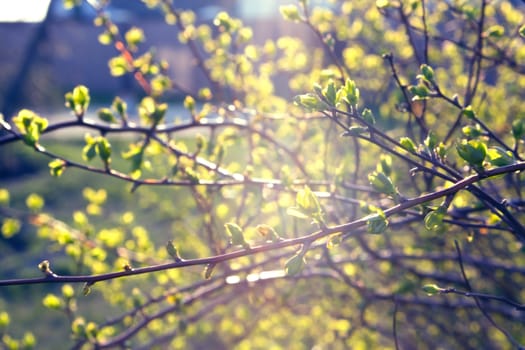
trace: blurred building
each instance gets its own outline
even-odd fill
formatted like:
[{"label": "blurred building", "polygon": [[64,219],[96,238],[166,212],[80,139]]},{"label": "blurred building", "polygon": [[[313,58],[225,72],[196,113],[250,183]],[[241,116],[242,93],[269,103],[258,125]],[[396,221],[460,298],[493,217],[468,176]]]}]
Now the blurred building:
[{"label": "blurred building", "polygon": [[[110,75],[107,63],[110,58],[116,55],[114,46],[103,46],[97,41],[102,29],[93,25],[97,12],[85,2],[82,6],[69,10],[63,9],[62,0],[52,0],[44,21],[39,23],[0,23],[0,96],[0,109],[8,114],[21,105],[62,104],[64,92],[79,84],[83,84],[89,87],[93,95],[113,95],[132,92],[138,88],[130,76],[115,78]],[[144,30],[147,41],[143,46],[147,48],[153,46],[160,57],[167,59],[170,64],[171,74],[182,86],[194,91],[203,83],[203,76],[194,66],[192,57],[187,47],[177,41],[177,28],[165,24],[163,15],[160,10],[149,10],[141,0],[112,0],[107,10],[111,18],[123,33],[134,24]],[[278,6],[290,2],[281,0],[267,0],[258,2],[238,0],[219,0],[211,2],[206,0],[178,0],[174,2],[177,8],[189,9],[195,12],[199,21],[210,22],[217,13],[224,10],[241,19],[253,28],[255,35],[255,41],[261,43],[268,38],[275,38],[281,35],[301,34],[301,27],[282,21]]]}]

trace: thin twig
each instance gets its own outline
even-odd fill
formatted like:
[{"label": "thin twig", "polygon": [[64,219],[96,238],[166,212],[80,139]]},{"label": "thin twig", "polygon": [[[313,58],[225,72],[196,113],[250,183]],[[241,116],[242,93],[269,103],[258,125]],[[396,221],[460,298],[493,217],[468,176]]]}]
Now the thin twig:
[{"label": "thin twig", "polygon": [[[498,325],[482,306],[480,302],[478,297],[473,296],[475,302],[478,308],[487,320],[497,329],[504,334],[507,338],[516,348],[521,349],[525,348],[506,330],[502,327]],[[462,256],[458,241],[454,239],[455,246],[458,256],[458,262],[460,266],[461,273],[463,277],[464,282],[468,291],[472,293],[472,289],[464,268]]]}]

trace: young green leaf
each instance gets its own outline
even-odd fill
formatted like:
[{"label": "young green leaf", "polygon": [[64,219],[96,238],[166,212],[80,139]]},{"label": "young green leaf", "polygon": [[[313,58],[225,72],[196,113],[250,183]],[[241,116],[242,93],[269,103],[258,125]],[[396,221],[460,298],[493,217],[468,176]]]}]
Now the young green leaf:
[{"label": "young green leaf", "polygon": [[495,166],[505,166],[510,165],[515,163],[516,161],[512,152],[508,151],[505,150],[498,146],[488,148],[487,153],[488,159],[491,164]]},{"label": "young green leaf", "polygon": [[304,252],[301,250],[293,256],[286,261],[285,266],[285,272],[287,276],[292,276],[296,275],[301,272],[304,267],[306,263],[306,261],[304,257]]},{"label": "young green leaf", "polygon": [[27,109],[22,109],[12,120],[15,125],[18,129],[22,135],[25,143],[30,146],[37,146],[41,133],[47,128],[48,124],[47,119],[41,117],[32,111]]},{"label": "young green leaf", "polygon": [[66,93],[65,97],[66,101],[66,106],[70,108],[78,117],[82,116],[88,108],[90,101],[89,89],[83,85],[78,85],[70,92]]},{"label": "young green leaf", "polygon": [[337,97],[337,93],[335,87],[335,83],[331,80],[327,85],[325,89],[323,89],[322,94],[325,98],[329,105],[333,107],[336,107],[338,103]]},{"label": "young green leaf", "polygon": [[169,240],[166,245],[166,249],[168,253],[172,258],[175,262],[181,262],[182,260],[182,259],[179,254],[177,248],[176,248],[171,240]]},{"label": "young green leaf", "polygon": [[517,119],[513,121],[512,126],[512,134],[515,140],[521,140],[523,137],[525,133],[525,126],[523,120],[524,119]]},{"label": "young green leaf", "polygon": [[229,222],[231,223],[226,223],[224,226],[226,230],[226,232],[230,239],[230,243],[233,245],[240,245],[246,249],[249,249],[249,245],[245,240],[243,231],[240,226],[234,223]]},{"label": "young green leaf", "polygon": [[345,85],[341,86],[339,94],[341,95],[342,100],[352,106],[356,106],[358,104],[360,96],[360,92],[356,85],[354,81],[350,79],[345,80]]},{"label": "young green leaf", "polygon": [[277,233],[274,228],[268,225],[264,224],[259,224],[261,225],[257,225],[256,229],[257,231],[262,237],[269,238],[274,242],[277,242],[281,240],[281,238]]},{"label": "young green leaf", "polygon": [[473,166],[477,167],[481,167],[485,158],[487,154],[487,146],[482,141],[478,140],[472,140],[468,141],[463,139],[462,142],[455,147],[460,157],[464,159],[468,163]]},{"label": "young green leaf", "polygon": [[462,133],[467,137],[473,139],[473,138],[477,138],[482,135],[483,132],[479,124],[477,124],[473,126],[469,125],[463,127],[462,129]]},{"label": "young green leaf", "polygon": [[90,134],[86,134],[85,136],[85,140],[86,144],[83,148],[82,153],[82,158],[87,161],[90,161],[96,156],[97,152],[97,142],[96,138],[93,138]]},{"label": "young green leaf", "polygon": [[462,110],[462,114],[466,116],[466,117],[470,119],[474,119],[476,118],[476,114],[473,109],[471,105],[469,105]]},{"label": "young green leaf", "polygon": [[390,176],[392,172],[392,158],[390,155],[386,154],[381,154],[380,156],[380,160],[376,168],[378,172],[383,172],[386,176]]},{"label": "young green leaf", "polygon": [[374,116],[371,110],[367,108],[365,108],[362,113],[361,116],[368,124],[373,125],[374,125],[376,121]]},{"label": "young green leaf", "polygon": [[484,33],[483,32],[484,36],[495,38],[499,38],[503,36],[505,32],[505,28],[501,25],[491,25]]},{"label": "young green leaf", "polygon": [[431,129],[428,133],[427,137],[425,138],[424,143],[428,148],[429,150],[433,150],[436,146],[438,143],[438,139],[436,134]]},{"label": "young green leaf", "polygon": [[420,67],[421,72],[424,78],[428,81],[432,83],[434,83],[434,73],[433,69],[429,65],[423,64]]},{"label": "young green leaf", "polygon": [[321,211],[320,203],[315,195],[308,186],[304,186],[303,190],[298,191],[296,197],[296,202],[299,207],[306,213],[317,213]]},{"label": "young green leaf", "polygon": [[420,83],[416,86],[413,85],[408,88],[411,93],[413,96],[412,100],[414,101],[427,99],[430,95],[430,91],[427,86],[424,85]]},{"label": "young green leaf", "polygon": [[444,216],[445,215],[444,210],[437,209],[437,210],[430,211],[425,217],[424,220],[425,228],[430,231],[436,231],[440,230],[443,226],[443,222]]},{"label": "young green leaf", "polygon": [[395,196],[397,192],[390,178],[381,172],[374,171],[368,175],[368,179],[373,188],[378,192],[386,194],[390,196]]},{"label": "young green leaf", "polygon": [[123,158],[131,161],[131,171],[134,172],[141,169],[143,162],[144,148],[133,144],[130,144],[130,149],[122,154]]},{"label": "young green leaf", "polygon": [[388,221],[383,211],[379,209],[377,209],[376,213],[369,216],[367,220],[367,232],[373,234],[380,234],[384,232],[387,228],[388,226]]},{"label": "young green leaf", "polygon": [[112,151],[111,145],[107,139],[101,136],[97,138],[96,149],[96,150],[104,164],[108,165],[111,161],[110,156],[111,158],[111,149]]},{"label": "young green leaf", "polygon": [[128,63],[124,57],[120,56],[117,56],[112,58],[108,61],[108,65],[110,70],[110,74],[113,76],[118,77],[123,75],[127,73],[131,68],[132,67],[129,67]]},{"label": "young green leaf", "polygon": [[319,99],[315,94],[311,93],[295,96],[294,100],[294,104],[305,109],[309,111],[322,111],[327,109],[328,105]]},{"label": "young green leaf", "polygon": [[118,97],[115,97],[112,104],[112,108],[119,113],[119,115],[123,118],[125,118],[127,111],[127,103],[117,96]]},{"label": "young green leaf", "polygon": [[399,143],[400,141],[401,146],[406,150],[413,153],[417,153],[416,146],[414,142],[408,137],[401,137]]}]

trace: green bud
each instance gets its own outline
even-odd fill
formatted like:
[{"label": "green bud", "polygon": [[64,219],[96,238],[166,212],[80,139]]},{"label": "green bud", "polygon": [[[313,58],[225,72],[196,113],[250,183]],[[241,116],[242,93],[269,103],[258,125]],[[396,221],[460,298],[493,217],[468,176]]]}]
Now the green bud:
[{"label": "green bud", "polygon": [[64,298],[69,299],[73,298],[74,294],[74,290],[72,286],[70,284],[66,284],[62,286],[62,296],[63,294]]},{"label": "green bud", "polygon": [[91,293],[91,289],[92,283],[90,283],[86,282],[83,286],[82,291],[83,295],[86,296],[90,294]]},{"label": "green bud", "polygon": [[513,121],[512,126],[512,134],[515,140],[519,140],[523,138],[525,131],[524,123],[522,119],[517,119]]},{"label": "green bud", "polygon": [[71,324],[71,329],[73,334],[78,337],[83,336],[85,333],[85,320],[81,317],[77,317]]},{"label": "green bud", "polygon": [[43,305],[47,308],[54,310],[58,310],[62,308],[63,306],[62,300],[55,295],[53,294],[48,294],[44,297],[43,301]]},{"label": "green bud", "polygon": [[207,280],[209,280],[211,277],[214,269],[216,265],[217,264],[207,264],[203,272],[203,277]]},{"label": "green bud", "polygon": [[415,153],[417,153],[416,147],[414,142],[408,137],[401,137],[399,143],[400,141],[401,146],[406,150]]},{"label": "green bud", "polygon": [[430,82],[434,82],[434,73],[433,68],[425,64],[420,65],[420,69],[424,78],[428,81]]},{"label": "green bud", "polygon": [[113,101],[112,106],[112,108],[118,112],[121,117],[122,117],[126,114],[127,108],[127,104],[121,98],[117,96]]},{"label": "green bud", "polygon": [[473,109],[471,105],[469,105],[462,110],[462,114],[466,116],[467,118],[472,119],[476,118],[476,114]]},{"label": "green bud", "polygon": [[43,272],[43,273],[47,275],[52,273],[51,269],[50,268],[50,263],[48,260],[44,260],[38,264],[38,266],[39,270]]},{"label": "green bud", "polygon": [[430,296],[438,294],[444,291],[444,290],[445,289],[441,288],[435,284],[427,284],[428,285],[424,285],[422,288],[425,293]]},{"label": "green bud", "polygon": [[168,253],[173,259],[175,262],[179,262],[182,261],[182,260],[178,252],[178,251],[171,240],[169,240],[166,245],[166,249]]},{"label": "green bud", "polygon": [[193,112],[195,109],[195,100],[192,96],[188,95],[187,95],[184,100],[183,104],[184,108],[191,112]]},{"label": "green bud", "polygon": [[414,100],[419,100],[426,99],[430,95],[430,91],[429,90],[425,85],[421,84],[420,84],[416,86],[411,86],[408,88],[412,95],[414,95],[415,96],[411,99]]},{"label": "green bud", "polygon": [[97,111],[98,118],[103,121],[110,123],[114,123],[116,120],[116,118],[114,116],[112,111],[108,108],[102,108]]},{"label": "green bud", "polygon": [[362,117],[368,124],[373,125],[376,123],[375,118],[372,112],[367,108],[365,108],[362,113]]},{"label": "green bud", "polygon": [[445,144],[442,142],[440,142],[436,148],[436,151],[438,155],[441,159],[444,159],[446,155],[447,151]]}]

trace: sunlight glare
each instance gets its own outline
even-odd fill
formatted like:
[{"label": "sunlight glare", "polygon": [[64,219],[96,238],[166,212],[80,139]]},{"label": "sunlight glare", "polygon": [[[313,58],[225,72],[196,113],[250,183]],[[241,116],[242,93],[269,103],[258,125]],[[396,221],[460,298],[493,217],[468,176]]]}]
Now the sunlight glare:
[{"label": "sunlight glare", "polygon": [[40,22],[44,20],[50,0],[0,0],[0,22]]}]

